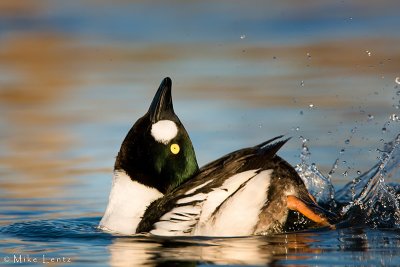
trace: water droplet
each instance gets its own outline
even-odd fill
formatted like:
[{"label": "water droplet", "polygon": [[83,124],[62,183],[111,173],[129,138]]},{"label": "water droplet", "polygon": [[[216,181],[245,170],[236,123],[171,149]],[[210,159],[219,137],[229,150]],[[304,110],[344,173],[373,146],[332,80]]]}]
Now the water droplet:
[{"label": "water droplet", "polygon": [[246,38],[246,36],[247,35],[243,34],[240,36],[240,40],[241,38],[242,40]]},{"label": "water droplet", "polygon": [[371,56],[371,52],[367,50],[366,51],[367,55],[370,56]]},{"label": "water droplet", "polygon": [[303,144],[309,141],[308,139],[303,137],[303,136],[298,137],[300,138]]},{"label": "water droplet", "polygon": [[368,121],[370,121],[374,119],[374,116],[370,114],[368,114]]},{"label": "water droplet", "polygon": [[391,121],[397,121],[395,122],[399,121],[399,118],[397,114],[391,114],[389,118],[390,118]]},{"label": "water droplet", "polygon": [[310,59],[311,59],[311,57],[310,53],[307,53],[307,58]]},{"label": "water droplet", "polygon": [[387,129],[388,128],[384,127],[382,129],[382,133],[386,133]]},{"label": "water droplet", "polygon": [[357,173],[357,175],[361,175],[361,171],[358,170]]},{"label": "water droplet", "polygon": [[342,154],[346,151],[345,150],[343,147],[340,151],[340,154]]},{"label": "water droplet", "polygon": [[294,129],[297,131],[301,130],[300,129],[300,127],[298,126]]},{"label": "water droplet", "polygon": [[395,80],[396,83],[400,85],[400,77],[396,77]]},{"label": "water droplet", "polygon": [[340,158],[337,158],[332,166],[332,167],[328,174],[328,178],[330,179],[335,172],[338,167],[339,159]]},{"label": "water droplet", "polygon": [[308,148],[307,143],[308,139],[307,139],[302,136],[298,137],[301,139],[302,143],[302,148],[300,156],[302,164],[306,164],[306,163],[309,158],[311,154],[311,153]]},{"label": "water droplet", "polygon": [[346,141],[345,139],[345,144],[349,144],[350,142],[350,140],[348,138]]},{"label": "water droplet", "polygon": [[310,109],[313,109],[315,107],[314,104],[310,103],[309,106]]},{"label": "water droplet", "polygon": [[304,81],[302,80],[300,84],[303,88],[304,86]]},{"label": "water droplet", "polygon": [[343,160],[342,162],[343,164],[347,164],[347,161]]},{"label": "water droplet", "polygon": [[348,172],[346,171],[344,171],[342,175],[346,177],[348,176]]}]

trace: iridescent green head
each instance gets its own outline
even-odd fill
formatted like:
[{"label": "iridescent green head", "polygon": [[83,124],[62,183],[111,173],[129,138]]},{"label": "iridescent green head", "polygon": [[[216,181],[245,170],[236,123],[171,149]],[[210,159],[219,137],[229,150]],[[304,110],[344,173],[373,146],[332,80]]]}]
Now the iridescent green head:
[{"label": "iridescent green head", "polygon": [[174,188],[198,172],[198,165],[192,143],[187,132],[174,111],[172,102],[171,89],[172,84],[171,79],[167,77],[162,82],[152,102],[148,111],[144,116],[137,120],[125,138],[122,144],[116,160],[114,169],[117,171],[124,171],[129,175],[132,180],[137,181],[147,186],[155,188],[164,193]]}]

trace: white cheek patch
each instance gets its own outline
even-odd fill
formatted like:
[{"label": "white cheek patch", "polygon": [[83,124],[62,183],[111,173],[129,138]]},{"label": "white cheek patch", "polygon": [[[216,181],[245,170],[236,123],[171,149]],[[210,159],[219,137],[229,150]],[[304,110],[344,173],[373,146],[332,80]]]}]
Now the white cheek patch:
[{"label": "white cheek patch", "polygon": [[162,143],[166,145],[167,144],[174,138],[175,138],[178,132],[178,128],[176,124],[172,121],[168,120],[161,120],[151,126],[151,134],[157,142]]}]

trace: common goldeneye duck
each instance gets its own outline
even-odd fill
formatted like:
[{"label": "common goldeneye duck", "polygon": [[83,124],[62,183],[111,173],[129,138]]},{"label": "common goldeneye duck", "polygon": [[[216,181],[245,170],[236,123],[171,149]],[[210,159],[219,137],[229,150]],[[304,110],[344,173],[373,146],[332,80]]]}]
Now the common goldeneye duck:
[{"label": "common goldeneye duck", "polygon": [[173,111],[170,78],[165,78],[159,88],[147,113],[135,123],[123,142],[115,164],[112,188],[107,209],[100,223],[100,228],[110,231],[125,234],[148,232],[155,235],[180,236],[186,235],[209,236],[244,236],[248,235],[276,233],[291,229],[296,230],[299,218],[320,226],[330,226],[330,214],[317,205],[294,168],[276,154],[287,141],[280,136],[253,147],[238,150],[208,164],[199,170],[191,141],[184,127]]},{"label": "common goldeneye duck", "polygon": [[184,127],[174,112],[171,94],[171,78],[165,78],[160,85],[147,113],[134,124],[123,141],[115,162],[112,184],[108,205],[99,226],[101,229],[122,234],[134,234],[139,223],[146,209],[151,203],[195,174],[199,170],[194,150],[190,139]]}]

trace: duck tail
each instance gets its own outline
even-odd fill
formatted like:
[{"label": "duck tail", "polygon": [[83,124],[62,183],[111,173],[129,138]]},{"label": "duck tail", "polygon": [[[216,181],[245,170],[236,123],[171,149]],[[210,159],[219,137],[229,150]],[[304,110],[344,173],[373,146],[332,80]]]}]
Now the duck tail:
[{"label": "duck tail", "polygon": [[256,149],[261,153],[267,153],[273,155],[275,155],[285,143],[291,139],[291,137],[284,139],[284,135],[280,135],[280,136],[275,137],[258,145],[255,146]]}]

